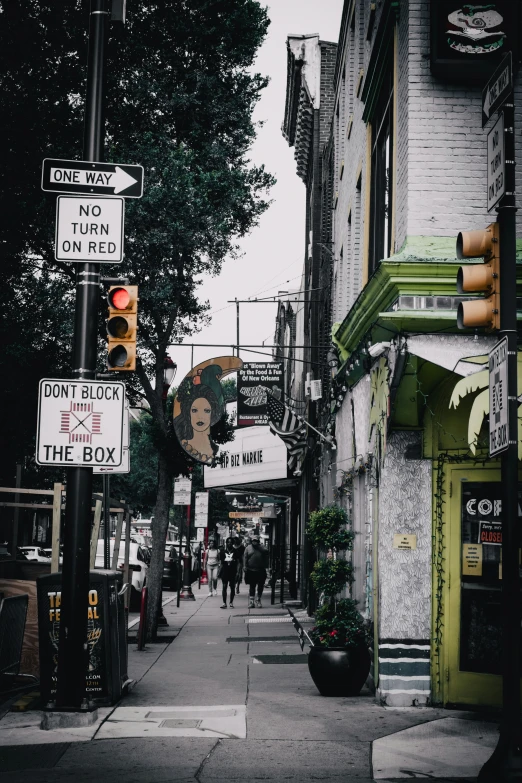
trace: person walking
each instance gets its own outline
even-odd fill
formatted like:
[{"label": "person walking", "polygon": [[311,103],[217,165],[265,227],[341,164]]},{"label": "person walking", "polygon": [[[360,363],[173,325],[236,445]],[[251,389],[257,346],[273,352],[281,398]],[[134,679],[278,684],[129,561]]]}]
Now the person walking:
[{"label": "person walking", "polygon": [[238,554],[238,559],[237,564],[235,586],[235,590],[236,594],[240,594],[240,587],[243,576],[243,558],[245,550],[245,547],[241,540],[238,536],[233,539],[233,545],[235,550]]},{"label": "person walking", "polygon": [[222,609],[227,609],[227,589],[230,584],[230,608],[234,608],[233,604],[235,593],[235,588],[237,567],[239,556],[237,551],[234,547],[232,538],[230,536],[226,541],[225,547],[221,548],[220,553],[220,558],[221,570],[220,575],[223,587],[222,592],[223,600]]},{"label": "person walking", "polygon": [[[249,589],[249,608],[262,608],[261,600],[266,579],[269,556],[268,550],[260,544],[260,537],[256,534],[251,537],[251,543],[245,550],[244,558],[245,578],[248,579]],[[256,588],[257,590],[257,599],[256,596]]]},{"label": "person walking", "polygon": [[209,596],[213,596],[217,595],[218,574],[220,562],[220,551],[215,540],[216,539],[210,541],[205,556],[205,564],[208,580],[209,592]]}]

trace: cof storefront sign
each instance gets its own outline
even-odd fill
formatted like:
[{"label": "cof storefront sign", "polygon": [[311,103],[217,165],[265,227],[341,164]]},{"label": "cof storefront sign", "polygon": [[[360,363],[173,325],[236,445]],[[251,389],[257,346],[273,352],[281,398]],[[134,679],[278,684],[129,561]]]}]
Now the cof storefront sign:
[{"label": "cof storefront sign", "polygon": [[218,464],[214,467],[204,466],[204,479],[206,488],[245,484],[255,482],[286,478],[288,453],[286,447],[281,439],[271,433],[269,427],[263,426],[256,426],[241,430],[236,430],[235,440],[222,446],[218,454]]}]

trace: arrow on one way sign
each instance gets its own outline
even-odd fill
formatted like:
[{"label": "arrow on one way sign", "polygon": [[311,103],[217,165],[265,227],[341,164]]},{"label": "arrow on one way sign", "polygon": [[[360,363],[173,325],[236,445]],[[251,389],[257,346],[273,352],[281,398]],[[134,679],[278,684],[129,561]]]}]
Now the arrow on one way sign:
[{"label": "arrow on one way sign", "polygon": [[141,198],[143,191],[143,167],[138,165],[46,159],[43,161],[42,176],[42,189],[46,191],[67,193],[84,194],[120,195],[131,198]]}]

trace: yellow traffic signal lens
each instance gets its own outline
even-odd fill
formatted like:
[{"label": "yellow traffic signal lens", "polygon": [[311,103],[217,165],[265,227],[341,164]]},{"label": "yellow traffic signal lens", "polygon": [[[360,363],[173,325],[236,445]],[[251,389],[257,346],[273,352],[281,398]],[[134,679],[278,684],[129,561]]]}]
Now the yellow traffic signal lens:
[{"label": "yellow traffic signal lens", "polygon": [[121,339],[125,338],[129,331],[129,324],[126,318],[122,316],[116,316],[108,320],[107,326],[107,330],[109,334],[113,337]]}]

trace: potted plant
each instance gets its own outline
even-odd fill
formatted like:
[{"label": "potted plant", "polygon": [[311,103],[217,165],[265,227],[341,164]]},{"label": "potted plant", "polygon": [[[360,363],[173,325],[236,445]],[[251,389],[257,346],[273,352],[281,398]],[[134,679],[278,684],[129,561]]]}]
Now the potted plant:
[{"label": "potted plant", "polygon": [[353,565],[341,553],[353,548],[354,531],[347,529],[348,515],[341,507],[331,505],[310,514],[307,532],[309,540],[316,548],[318,558],[312,570],[311,580],[320,598],[321,604],[316,613],[316,624],[309,635],[312,643],[308,659],[309,672],[322,696],[343,696],[358,695],[369,673],[370,659],[364,621],[356,606],[356,602],[349,598],[340,599],[339,595],[346,585],[353,582]]},{"label": "potted plant", "polygon": [[367,635],[362,616],[357,610],[355,600],[349,599],[332,600],[322,605],[316,612],[316,623],[309,636],[313,643],[308,656],[309,671],[316,686],[322,696],[351,696],[358,695],[367,678],[370,668],[370,656],[367,643]]}]

